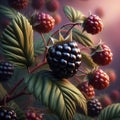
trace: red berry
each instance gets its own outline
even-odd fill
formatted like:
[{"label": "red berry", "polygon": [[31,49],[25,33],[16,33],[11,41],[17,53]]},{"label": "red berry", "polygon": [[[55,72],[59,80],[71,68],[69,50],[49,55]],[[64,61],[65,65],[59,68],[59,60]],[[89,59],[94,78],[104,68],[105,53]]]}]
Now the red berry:
[{"label": "red berry", "polygon": [[53,16],[54,20],[55,18],[55,23],[56,25],[61,23],[62,19],[60,15],[57,13],[56,12]]},{"label": "red berry", "polygon": [[107,106],[112,104],[112,102],[111,98],[107,95],[104,95],[100,97],[99,100],[101,103],[103,108]]},{"label": "red berry", "polygon": [[29,111],[29,109],[26,113],[26,120],[43,120],[43,119],[42,115],[38,115],[36,112],[32,111]]},{"label": "red berry", "polygon": [[95,97],[95,92],[93,86],[91,85],[86,81],[87,82],[83,82],[83,83],[78,85],[77,87],[83,94],[87,99],[91,99]]},{"label": "red berry", "polygon": [[117,101],[120,97],[120,92],[118,90],[114,90],[110,93],[110,97],[113,101]]},{"label": "red berry", "polygon": [[[111,50],[107,45],[103,44],[99,46],[98,46],[92,51],[91,56],[94,62],[97,64],[102,66],[107,65],[111,63],[113,54],[112,54]],[[100,46],[101,50],[97,50]]]},{"label": "red berry", "polygon": [[46,2],[46,8],[48,11],[53,12],[59,9],[60,4],[58,0],[50,0]]},{"label": "red berry", "polygon": [[115,82],[116,80],[116,72],[112,69],[107,69],[106,72],[108,75],[110,79],[110,82]]},{"label": "red berry", "polygon": [[33,21],[31,21],[34,29],[35,30],[40,33],[48,33],[49,32],[54,28],[55,22],[54,18],[48,14],[42,13],[37,13],[39,14],[34,15],[31,20]]},{"label": "red berry", "polygon": [[92,73],[88,74],[89,83],[96,89],[100,90],[105,88],[109,86],[109,77],[105,72],[100,69],[96,69],[98,70],[94,70]]},{"label": "red berry", "polygon": [[42,8],[45,2],[45,0],[32,0],[32,4],[31,4],[34,9],[38,9]]},{"label": "red berry", "polygon": [[20,10],[26,8],[28,4],[28,0],[9,0],[9,5],[15,9]]},{"label": "red berry", "polygon": [[102,7],[98,7],[96,8],[94,13],[100,17],[101,19],[104,15],[104,11]]},{"label": "red berry", "polygon": [[83,31],[85,31],[92,34],[96,34],[102,31],[103,27],[103,24],[101,20],[98,16],[94,15],[91,15],[87,18],[86,19],[83,24]]}]

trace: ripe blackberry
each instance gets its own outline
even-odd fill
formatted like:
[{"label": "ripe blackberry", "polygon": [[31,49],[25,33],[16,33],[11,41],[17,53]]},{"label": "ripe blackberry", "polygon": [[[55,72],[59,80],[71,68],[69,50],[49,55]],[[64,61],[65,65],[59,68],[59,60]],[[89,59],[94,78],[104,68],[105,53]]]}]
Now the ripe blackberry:
[{"label": "ripe blackberry", "polygon": [[1,62],[0,65],[0,81],[5,81],[9,80],[12,76],[14,72],[14,68],[12,64],[8,62]]},{"label": "ripe blackberry", "polygon": [[55,75],[56,76],[60,78],[68,78],[73,76],[77,71],[81,63],[81,56],[80,49],[78,47],[77,43],[74,41],[68,41],[70,42],[65,42],[56,44],[52,46],[48,49],[47,58],[48,63],[50,68],[53,72]]},{"label": "ripe blackberry", "polygon": [[10,6],[17,10],[20,10],[26,8],[28,4],[28,0],[10,0],[8,1]]},{"label": "ripe blackberry", "polygon": [[48,0],[45,5],[47,10],[51,12],[54,12],[59,9],[60,4],[58,0]]},{"label": "ripe blackberry", "polygon": [[17,120],[17,116],[14,110],[8,107],[0,106],[0,120]]},{"label": "ripe blackberry", "polygon": [[35,9],[41,9],[43,6],[45,2],[45,0],[32,0],[31,6]]},{"label": "ripe blackberry", "polygon": [[100,113],[102,109],[102,106],[98,99],[94,98],[95,99],[92,99],[87,102],[88,116],[93,117],[97,117]]},{"label": "ripe blackberry", "polygon": [[102,31],[103,27],[103,24],[101,20],[98,16],[94,15],[91,15],[87,18],[86,19],[83,24],[83,31],[85,31],[92,34],[96,34]]},{"label": "ripe blackberry", "polygon": [[48,14],[44,13],[39,13],[35,14],[33,17],[32,15],[31,22],[32,26],[33,24],[33,29],[40,33],[48,33],[49,32],[54,28],[55,22],[54,18]]}]

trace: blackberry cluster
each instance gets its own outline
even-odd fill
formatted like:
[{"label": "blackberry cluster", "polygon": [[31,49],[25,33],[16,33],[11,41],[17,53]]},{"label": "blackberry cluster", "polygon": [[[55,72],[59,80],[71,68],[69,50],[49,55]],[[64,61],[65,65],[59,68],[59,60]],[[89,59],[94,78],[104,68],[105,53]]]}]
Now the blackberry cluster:
[{"label": "blackberry cluster", "polygon": [[102,106],[98,99],[94,98],[95,99],[92,99],[87,102],[88,116],[95,117],[99,115],[102,109]]},{"label": "blackberry cluster", "polygon": [[14,67],[11,63],[7,62],[1,62],[0,65],[0,81],[5,81],[9,80],[12,76],[14,72]]},{"label": "blackberry cluster", "polygon": [[17,117],[15,111],[8,107],[0,106],[0,120],[17,120]]},{"label": "blackberry cluster", "polygon": [[50,68],[53,72],[56,77],[63,78],[68,78],[73,76],[77,71],[81,63],[81,56],[80,49],[78,47],[77,43],[74,41],[70,41],[72,42],[66,42],[59,44],[57,44],[53,46],[48,49],[47,58],[48,63]]}]

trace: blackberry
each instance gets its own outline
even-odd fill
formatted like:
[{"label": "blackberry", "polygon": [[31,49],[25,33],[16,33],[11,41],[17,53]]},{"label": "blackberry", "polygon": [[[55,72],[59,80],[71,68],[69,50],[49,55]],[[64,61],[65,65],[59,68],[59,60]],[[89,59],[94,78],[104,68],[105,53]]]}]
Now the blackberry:
[{"label": "blackberry", "polygon": [[34,111],[27,111],[26,114],[26,120],[43,120],[43,114],[41,113],[42,114],[38,114]]},{"label": "blackberry", "polygon": [[94,15],[89,15],[91,16],[87,17],[83,24],[83,31],[87,31],[85,32],[92,34],[96,34],[102,31],[103,27],[103,25],[102,21],[98,16]]},{"label": "blackberry", "polygon": [[17,116],[14,110],[8,107],[0,106],[0,120],[17,120]]},{"label": "blackberry", "polygon": [[65,42],[57,44],[52,46],[48,49],[47,58],[48,63],[50,68],[53,72],[56,77],[63,78],[68,78],[73,76],[77,71],[81,63],[81,56],[80,49],[78,47],[77,43],[74,41],[68,41],[70,42]]},{"label": "blackberry", "polygon": [[19,10],[23,9],[27,7],[29,2],[28,0],[8,0],[10,6],[17,10]]},{"label": "blackberry", "polygon": [[1,62],[0,65],[0,81],[5,81],[9,80],[12,76],[14,72],[14,67],[11,63],[7,62]]},{"label": "blackberry", "polygon": [[92,99],[87,102],[88,116],[93,117],[95,117],[99,115],[102,109],[102,106],[98,99],[94,98],[95,99]]}]

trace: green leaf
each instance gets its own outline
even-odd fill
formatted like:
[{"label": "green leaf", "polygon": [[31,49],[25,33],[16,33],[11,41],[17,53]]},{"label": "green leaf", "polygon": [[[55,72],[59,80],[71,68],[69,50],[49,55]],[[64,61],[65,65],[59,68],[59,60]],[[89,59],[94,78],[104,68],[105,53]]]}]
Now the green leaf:
[{"label": "green leaf", "polygon": [[34,61],[34,56],[33,39],[33,31],[32,27],[26,18],[20,14],[18,14],[15,19],[13,19],[11,23],[6,28],[3,32],[1,38],[1,49],[8,60],[8,61],[12,62],[15,66],[24,67],[28,66],[27,67],[32,65]]},{"label": "green leaf", "polygon": [[88,53],[84,52],[81,52],[82,56],[82,62],[84,63],[86,67],[92,69],[97,67],[97,64],[94,63],[91,57]]},{"label": "green leaf", "polygon": [[103,109],[98,117],[99,120],[119,120],[120,118],[120,103],[118,103],[110,105]]},{"label": "green leaf", "polygon": [[0,6],[0,14],[1,14],[11,19],[15,18],[18,13],[15,9],[11,8],[1,5]]},{"label": "green leaf", "polygon": [[44,70],[36,73],[34,73],[28,76],[28,79],[27,77],[26,82],[28,86],[28,90],[38,99],[44,104],[49,107],[51,111],[55,112],[60,118],[60,120],[72,120],[72,118],[74,114],[76,109],[76,105],[80,106],[85,112],[86,114],[86,100],[80,91],[73,85],[67,80],[66,79],[60,80],[56,78],[52,75],[52,72],[45,70]]},{"label": "green leaf", "polygon": [[78,22],[83,23],[83,22],[85,18],[86,17],[82,14],[84,13],[82,13],[78,10],[77,10],[70,6],[66,5],[64,8],[64,12],[68,19],[72,22]]},{"label": "green leaf", "polygon": [[93,120],[93,119],[87,116],[77,113],[76,113],[73,118],[73,120]]},{"label": "green leaf", "polygon": [[86,47],[89,46],[91,46],[91,48],[94,44],[92,40],[84,33],[82,32],[78,29],[75,28],[72,30],[73,34],[73,39],[79,43]]}]

